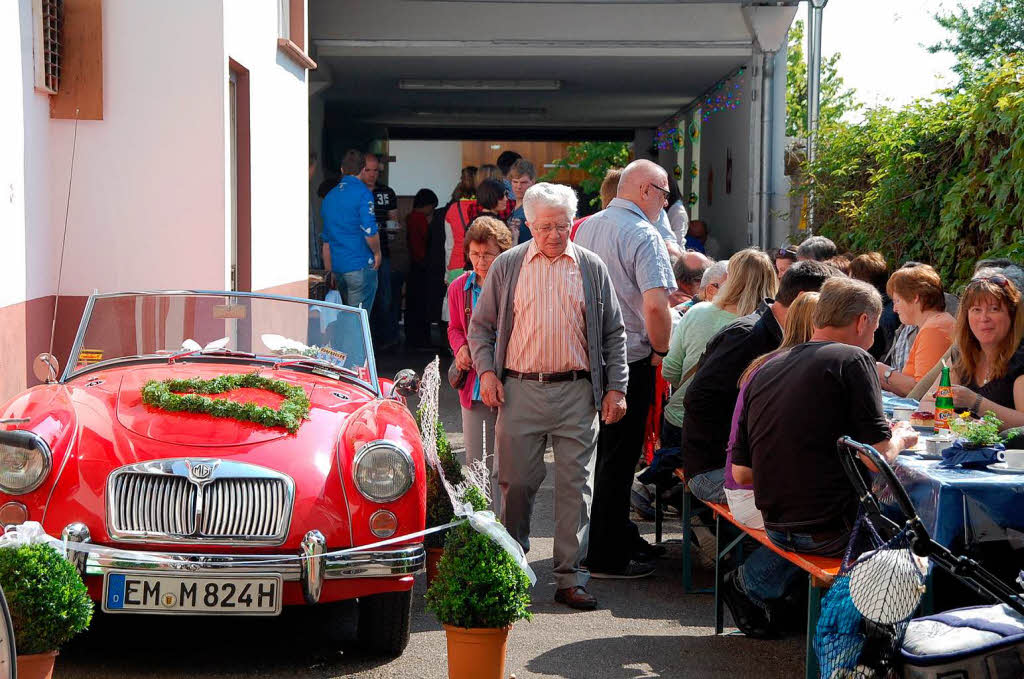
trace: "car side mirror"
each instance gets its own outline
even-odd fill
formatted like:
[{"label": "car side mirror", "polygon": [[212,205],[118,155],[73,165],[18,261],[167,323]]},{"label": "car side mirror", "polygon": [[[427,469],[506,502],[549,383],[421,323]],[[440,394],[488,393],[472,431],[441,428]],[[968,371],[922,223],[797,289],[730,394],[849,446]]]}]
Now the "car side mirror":
[{"label": "car side mirror", "polygon": [[59,369],[59,363],[55,356],[49,353],[41,353],[33,360],[33,373],[36,378],[42,382],[49,383],[56,383]]},{"label": "car side mirror", "polygon": [[388,397],[391,398],[398,394],[406,398],[418,393],[420,386],[420,379],[412,369],[403,369],[396,374],[393,380],[393,384]]}]

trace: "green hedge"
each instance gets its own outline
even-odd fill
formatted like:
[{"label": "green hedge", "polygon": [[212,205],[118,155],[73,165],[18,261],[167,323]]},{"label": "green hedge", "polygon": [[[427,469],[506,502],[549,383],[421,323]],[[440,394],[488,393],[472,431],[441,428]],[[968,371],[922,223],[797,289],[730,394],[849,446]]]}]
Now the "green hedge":
[{"label": "green hedge", "polygon": [[1024,260],[1024,98],[1024,57],[1014,57],[962,92],[937,102],[918,102],[899,111],[883,108],[869,110],[860,124],[836,124],[820,130],[816,161],[805,169],[816,192],[815,231],[836,241],[840,247],[854,252],[881,251],[895,267],[909,258],[934,264],[950,288],[969,279],[975,260],[995,255]]},{"label": "green hedge", "polygon": [[[427,490],[426,507],[426,528],[443,525],[453,521],[454,511],[446,489],[442,483],[438,471],[428,465],[426,475]],[[464,478],[461,464],[456,456],[448,439],[443,423],[438,417],[435,421],[435,437],[437,453],[445,477],[453,487],[463,482]],[[425,537],[425,546],[443,548],[447,530],[430,534]],[[422,409],[416,411],[416,421],[422,432]]]},{"label": "green hedge", "polygon": [[[511,555],[485,535],[477,532],[466,522],[452,529],[447,538],[444,553],[438,565],[438,572],[426,595],[426,607],[435,614],[443,624],[466,628],[504,628],[521,619],[530,619],[530,583],[526,574]],[[470,486],[464,498],[477,511],[488,509],[488,503],[478,488]]]},{"label": "green hedge", "polygon": [[92,616],[93,608],[86,587],[74,566],[48,544],[36,544],[25,546],[0,549],[0,581],[9,606],[15,631],[16,645],[19,654],[35,654],[56,650],[78,633],[88,628]]}]

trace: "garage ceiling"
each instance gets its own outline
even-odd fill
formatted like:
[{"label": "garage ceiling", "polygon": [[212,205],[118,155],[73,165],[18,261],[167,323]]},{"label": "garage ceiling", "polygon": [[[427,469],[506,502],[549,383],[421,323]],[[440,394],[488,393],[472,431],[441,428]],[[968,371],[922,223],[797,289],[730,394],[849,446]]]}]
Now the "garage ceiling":
[{"label": "garage ceiling", "polygon": [[[396,127],[504,127],[571,130],[653,127],[750,60],[756,46],[740,0],[706,0],[702,2],[445,2],[410,0],[380,0],[376,2],[337,2],[333,0],[309,0],[309,31],[319,69],[311,75],[311,89],[322,89],[330,108],[356,120]],[[399,80],[537,80],[558,81],[558,89],[511,91],[412,91],[399,88]],[[768,17],[788,26],[796,10],[796,0],[772,4]]]}]

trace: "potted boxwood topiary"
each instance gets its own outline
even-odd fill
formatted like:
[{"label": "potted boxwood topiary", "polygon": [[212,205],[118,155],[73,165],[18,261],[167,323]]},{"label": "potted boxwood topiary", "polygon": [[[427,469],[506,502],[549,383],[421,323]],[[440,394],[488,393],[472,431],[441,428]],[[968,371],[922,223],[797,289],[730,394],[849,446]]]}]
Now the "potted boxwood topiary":
[{"label": "potted boxwood topiary", "polygon": [[48,544],[33,544],[14,547],[0,548],[0,583],[7,599],[13,622],[17,652],[17,671],[20,679],[48,679],[52,674],[56,655],[60,646],[88,627],[93,610],[87,589],[75,567],[59,552]]},{"label": "potted boxwood topiary", "polygon": [[[454,512],[448,495],[437,470],[428,465],[427,472],[426,528],[444,525],[452,521],[454,517]],[[462,467],[451,446],[442,422],[436,417],[435,422],[435,434],[436,448],[444,476],[453,487],[463,482]],[[427,553],[426,560],[426,574],[428,587],[436,575],[438,563],[442,555],[446,531],[441,531],[426,535],[424,541]],[[417,410],[417,425],[421,422],[422,410]]]},{"label": "potted boxwood topiary", "polygon": [[[426,595],[426,605],[441,621],[446,632],[449,674],[449,679],[501,679],[504,675],[507,635],[514,621],[530,618],[530,580],[513,557],[487,536],[474,530],[467,522],[450,529],[436,576]],[[488,503],[483,493],[476,487],[470,485],[462,499],[478,511],[487,509]]]}]

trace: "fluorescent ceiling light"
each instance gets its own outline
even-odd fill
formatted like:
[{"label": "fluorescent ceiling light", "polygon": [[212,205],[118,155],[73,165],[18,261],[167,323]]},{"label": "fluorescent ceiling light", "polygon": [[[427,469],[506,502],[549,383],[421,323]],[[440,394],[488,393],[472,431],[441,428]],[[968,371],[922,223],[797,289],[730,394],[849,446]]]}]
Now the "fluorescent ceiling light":
[{"label": "fluorescent ceiling light", "polygon": [[561,80],[481,80],[477,79],[455,80],[400,79],[398,83],[399,89],[405,90],[428,91],[555,91],[561,89]]},{"label": "fluorescent ceiling light", "polygon": [[432,118],[441,119],[493,119],[504,120],[509,118],[518,119],[529,119],[540,120],[546,116],[547,110],[543,108],[496,107],[457,108],[415,109],[406,112],[420,119],[428,119]]}]

